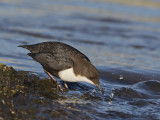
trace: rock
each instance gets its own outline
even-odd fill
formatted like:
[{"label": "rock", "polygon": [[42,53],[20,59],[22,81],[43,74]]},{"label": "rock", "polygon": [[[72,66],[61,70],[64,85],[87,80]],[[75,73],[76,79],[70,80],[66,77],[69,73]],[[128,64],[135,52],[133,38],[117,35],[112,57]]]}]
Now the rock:
[{"label": "rock", "polygon": [[50,80],[45,78],[41,79],[37,76],[32,74],[29,74],[29,72],[23,71],[16,71],[13,67],[9,67],[1,63],[0,64],[0,111],[0,116],[6,119],[24,119],[22,118],[28,115],[28,116],[32,114],[33,115],[32,118],[37,117],[36,113],[34,112],[38,112],[41,109],[37,109],[37,106],[40,104],[46,104],[46,101],[49,100],[63,99],[66,97],[58,95],[56,84]]}]

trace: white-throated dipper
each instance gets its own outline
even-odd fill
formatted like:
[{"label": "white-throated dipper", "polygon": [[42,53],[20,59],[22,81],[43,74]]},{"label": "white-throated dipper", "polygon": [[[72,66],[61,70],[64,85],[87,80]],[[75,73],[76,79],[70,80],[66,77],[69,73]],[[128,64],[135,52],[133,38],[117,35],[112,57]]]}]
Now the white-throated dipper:
[{"label": "white-throated dipper", "polygon": [[30,55],[31,57],[42,65],[44,70],[49,76],[49,77],[57,83],[57,85],[62,92],[63,90],[62,88],[54,78],[53,76],[54,76],[61,79],[64,83],[64,87],[68,90],[68,87],[65,81],[72,82],[86,82],[94,85],[98,87],[102,93],[103,95],[104,93],[104,92],[100,85],[99,78],[99,74],[98,70],[94,67],[88,58],[82,53],[78,50],[66,44],[59,42],[42,42],[44,43],[40,43],[31,45],[22,45],[17,47],[22,47],[27,49],[32,53],[28,53],[29,57]]}]

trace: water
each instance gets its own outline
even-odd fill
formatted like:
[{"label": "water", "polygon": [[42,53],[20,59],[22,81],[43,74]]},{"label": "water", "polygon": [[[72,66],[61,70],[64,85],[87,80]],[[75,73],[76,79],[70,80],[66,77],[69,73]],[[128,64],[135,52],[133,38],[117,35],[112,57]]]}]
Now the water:
[{"label": "water", "polygon": [[[88,56],[100,72],[100,79],[102,87],[105,91],[105,96],[101,95],[99,91],[94,86],[86,85],[80,83],[76,84],[68,84],[71,90],[67,93],[68,99],[56,101],[60,109],[65,110],[70,114],[67,118],[73,118],[78,117],[82,119],[121,119],[156,120],[160,119],[160,74],[159,76],[160,60],[160,2],[157,0],[135,0],[131,2],[129,0],[123,1],[125,0],[84,0],[79,1],[71,0],[66,1],[64,0],[34,0],[30,1],[20,0],[6,0],[0,2],[0,62],[12,66],[18,70],[32,71],[46,77],[41,66],[26,55],[29,51],[17,47],[18,45],[27,44],[31,44],[48,41],[58,41],[66,43],[78,49]],[[38,115],[49,119],[53,118],[52,114],[43,111],[49,110],[53,112],[56,108],[50,103],[52,107],[47,107],[43,106],[42,109]]]}]

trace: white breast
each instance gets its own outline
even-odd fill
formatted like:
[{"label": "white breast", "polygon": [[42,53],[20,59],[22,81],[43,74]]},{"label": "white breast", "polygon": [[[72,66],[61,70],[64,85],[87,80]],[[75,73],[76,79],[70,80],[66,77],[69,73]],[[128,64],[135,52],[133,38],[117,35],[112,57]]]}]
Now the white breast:
[{"label": "white breast", "polygon": [[73,68],[68,68],[70,69],[63,70],[58,73],[61,80],[71,82],[87,82],[91,84],[94,84],[92,81],[87,78],[88,77],[78,75],[76,76],[73,70]]}]

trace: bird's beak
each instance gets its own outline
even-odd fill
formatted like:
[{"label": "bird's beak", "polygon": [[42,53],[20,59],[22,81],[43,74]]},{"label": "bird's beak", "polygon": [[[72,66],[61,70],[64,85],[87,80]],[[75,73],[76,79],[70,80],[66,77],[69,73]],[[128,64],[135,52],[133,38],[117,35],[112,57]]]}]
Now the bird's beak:
[{"label": "bird's beak", "polygon": [[101,88],[100,84],[95,85],[97,86],[102,93],[103,94],[104,94],[104,90]]}]

